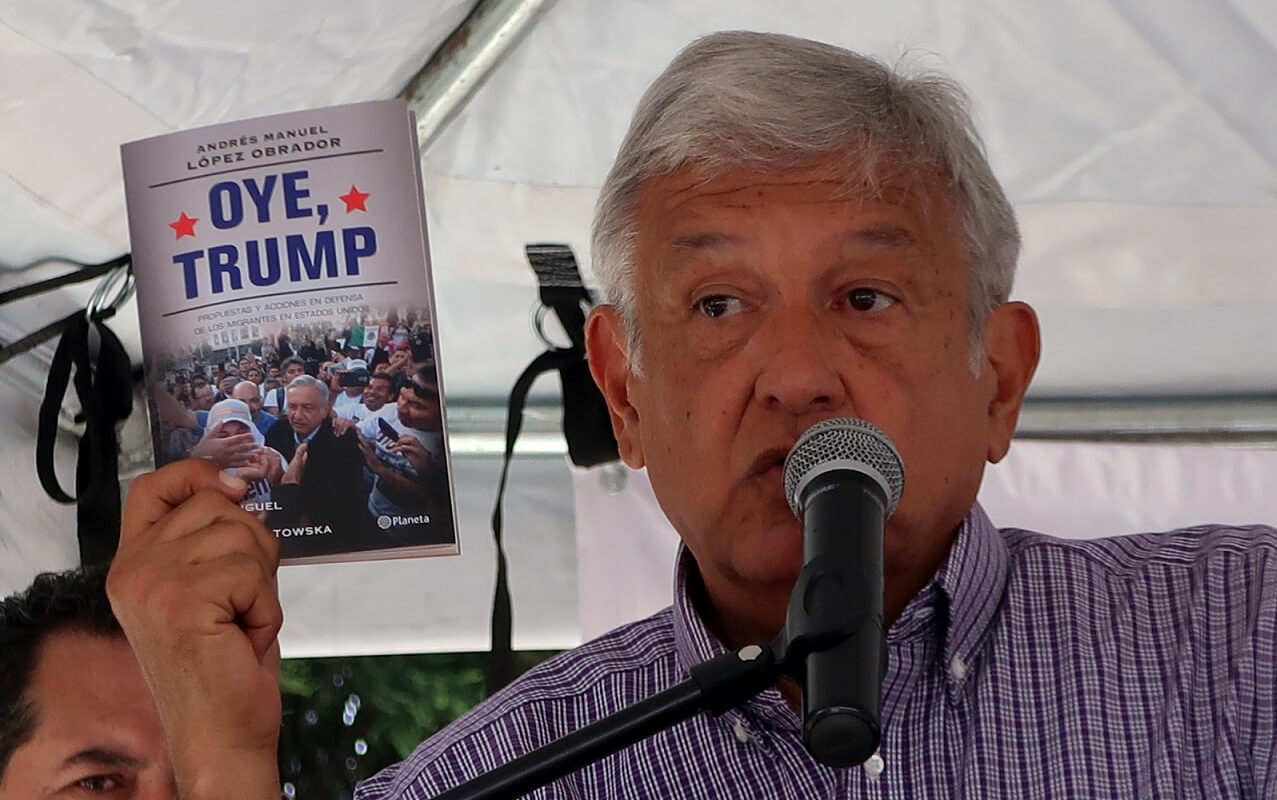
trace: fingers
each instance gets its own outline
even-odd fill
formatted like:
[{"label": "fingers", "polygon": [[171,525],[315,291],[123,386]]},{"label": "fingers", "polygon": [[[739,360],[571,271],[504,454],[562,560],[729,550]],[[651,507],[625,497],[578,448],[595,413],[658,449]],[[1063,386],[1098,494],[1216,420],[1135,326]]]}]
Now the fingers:
[{"label": "fingers", "polygon": [[203,569],[191,571],[192,579],[199,582],[200,596],[227,598],[226,616],[218,621],[223,624],[234,623],[248,638],[259,661],[265,663],[273,648],[277,648],[277,635],[283,624],[283,612],[277,593],[273,570],[265,570],[259,560],[238,552],[228,552],[206,563]]},{"label": "fingers", "polygon": [[233,654],[235,637],[248,643],[261,664],[282,626],[283,614],[276,592],[275,573],[278,563],[278,549],[272,543],[267,553],[255,531],[240,522],[219,521],[197,532],[117,557],[107,578],[107,593],[115,613],[136,651],[164,664],[178,656],[174,648],[187,648],[201,641],[226,640],[224,654]]},{"label": "fingers", "polygon": [[122,513],[121,537],[123,542],[126,538],[140,534],[179,505],[202,490],[215,491],[236,502],[242,498],[247,490],[247,484],[238,478],[223,472],[213,463],[200,459],[185,459],[139,477],[132,482]]},{"label": "fingers", "polygon": [[[151,602],[151,592],[158,586],[175,585],[181,593],[190,589],[191,569],[207,571],[203,566],[231,557],[252,561],[260,572],[272,580],[279,563],[279,545],[272,532],[255,516],[239,508],[224,497],[206,490],[199,493],[163,517],[148,529],[136,535],[126,546],[123,542],[112,567],[108,581],[108,593],[115,599],[128,599],[128,606]],[[183,574],[182,580],[174,580],[177,573]]]},{"label": "fingers", "polygon": [[308,459],[308,445],[302,444],[297,447],[293,458],[289,463],[288,467],[281,480],[285,483],[299,483],[304,473],[306,464]]},{"label": "fingers", "polygon": [[221,441],[226,454],[232,457],[241,458],[250,457],[258,448],[251,434],[239,434]]},{"label": "fingers", "polygon": [[[274,587],[274,567],[267,563],[249,540],[235,535],[233,525],[218,525],[186,540],[158,548],[152,557],[136,560],[125,568],[113,568],[108,579],[108,594],[126,630],[130,621],[142,620],[144,629],[169,635],[175,631],[191,631],[204,636],[237,626],[274,635],[283,618]],[[219,540],[220,545],[191,547],[195,543],[202,545],[209,539]]]},{"label": "fingers", "polygon": [[251,515],[220,492],[209,489],[201,489],[179,505],[170,509],[158,519],[154,520],[145,532],[134,532],[134,537],[148,545],[161,544],[223,523],[243,526],[256,538],[273,540],[274,536]]}]

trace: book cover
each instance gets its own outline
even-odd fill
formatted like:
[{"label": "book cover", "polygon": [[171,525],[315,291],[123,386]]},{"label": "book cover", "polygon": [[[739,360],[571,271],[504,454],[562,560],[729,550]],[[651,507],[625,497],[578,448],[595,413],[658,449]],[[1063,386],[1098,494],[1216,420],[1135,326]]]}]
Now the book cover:
[{"label": "book cover", "polygon": [[459,553],[440,375],[418,152],[413,117],[400,99],[288,113],[176,132],[122,145],[124,181],[157,467],[184,457],[207,457],[250,483],[243,505],[276,532],[285,561],[297,563]]}]

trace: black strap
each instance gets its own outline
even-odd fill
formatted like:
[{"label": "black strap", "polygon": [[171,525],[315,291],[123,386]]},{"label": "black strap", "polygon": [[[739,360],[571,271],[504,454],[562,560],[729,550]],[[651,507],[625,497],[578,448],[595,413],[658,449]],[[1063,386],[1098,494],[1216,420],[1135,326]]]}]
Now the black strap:
[{"label": "black strap", "polygon": [[525,254],[538,279],[540,300],[543,305],[554,310],[573,348],[583,355],[585,351],[584,330],[585,310],[593,304],[593,298],[584,285],[572,249],[564,244],[543,243],[525,245]]},{"label": "black strap", "polygon": [[[128,417],[132,409],[132,366],[126,350],[102,321],[114,315],[115,308],[107,304],[90,312],[78,310],[0,348],[0,365],[62,333],[49,370],[45,394],[39,412],[36,449],[36,469],[41,484],[52,499],[62,503],[77,503],[77,523],[82,565],[89,566],[108,563],[117,547],[121,512],[119,488],[117,424]],[[53,466],[60,410],[74,368],[74,382],[86,426],[80,441],[76,466],[76,498],[62,489]],[[131,263],[131,253],[95,265],[64,259],[44,259],[29,266],[59,260],[82,267],[75,271],[0,292],[0,306],[72,284],[97,279]],[[94,337],[97,341],[96,358],[92,346]]]},{"label": "black strap", "polygon": [[[563,429],[571,462],[578,466],[587,467],[618,460],[619,456],[605,399],[593,381],[586,359],[585,330],[586,310],[595,302],[590,292],[583,284],[573,252],[567,244],[543,243],[525,245],[525,253],[539,283],[539,297],[544,309],[553,310],[570,342],[567,348],[552,348],[574,353],[576,358],[566,358],[560,369],[563,409]],[[539,326],[543,315],[537,314],[537,332],[547,344],[551,344]]]},{"label": "black strap", "polygon": [[82,319],[86,316],[83,311],[76,311],[39,329],[4,347],[0,348],[0,365],[59,335],[78,319]]},{"label": "black strap", "polygon": [[[102,277],[113,270],[130,263],[131,255],[126,254],[99,264],[83,265],[82,269],[52,278],[27,284],[0,292],[0,306],[25,298],[70,285]],[[84,311],[77,311],[51,323],[15,341],[0,348],[0,365],[56,336],[68,327],[78,317],[84,317]],[[109,319],[114,313],[114,308],[106,308],[95,315],[95,319]]]},{"label": "black strap", "polygon": [[[65,328],[50,367],[45,395],[39,411],[36,454],[36,470],[42,486],[51,497],[61,503],[77,503],[78,533],[82,565],[90,566],[108,563],[118,544],[121,509],[119,490],[117,423],[127,418],[132,409],[131,362],[121,342],[100,319],[89,320],[82,311],[56,322]],[[76,472],[76,498],[62,489],[54,468],[54,455],[60,410],[73,369],[75,386],[85,423],[85,430],[79,444]],[[91,337],[94,332],[98,339],[97,358],[93,358]]]},{"label": "black strap", "polygon": [[[525,245],[525,255],[538,278],[540,299],[545,309],[553,310],[569,339],[569,347],[552,347],[535,359],[516,380],[510,396],[506,426],[506,446],[492,521],[497,560],[487,684],[489,695],[507,684],[515,677],[511,642],[512,628],[512,610],[502,529],[502,503],[515,443],[521,430],[527,396],[536,377],[557,369],[561,380],[563,407],[563,429],[572,463],[584,467],[617,460],[617,448],[604,398],[592,379],[586,359],[585,330],[586,309],[594,302],[591,294],[584,286],[571,248],[563,244],[546,243]],[[539,326],[542,316],[538,313],[537,332],[549,344]]]},{"label": "black strap", "polygon": [[79,270],[44,280],[31,283],[0,292],[0,305],[69,285],[101,277],[116,268],[129,263],[131,255],[127,253],[114,259],[98,264],[84,265],[79,262],[71,262],[83,266]]},{"label": "black strap", "polygon": [[512,641],[512,604],[508,585],[507,562],[503,544],[503,512],[502,503],[515,444],[523,423],[523,412],[530,389],[537,377],[550,371],[561,370],[583,359],[582,353],[574,348],[560,348],[546,351],[535,358],[517,379],[510,395],[506,425],[506,437],[504,457],[492,519],[493,532],[496,549],[497,567],[491,628],[491,648],[488,662],[486,690],[489,695],[508,684],[514,677]]}]

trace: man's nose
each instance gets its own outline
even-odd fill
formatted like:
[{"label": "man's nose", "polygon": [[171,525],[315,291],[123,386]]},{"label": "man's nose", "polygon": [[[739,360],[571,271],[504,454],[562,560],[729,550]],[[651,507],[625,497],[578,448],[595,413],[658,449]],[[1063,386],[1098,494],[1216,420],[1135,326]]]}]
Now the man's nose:
[{"label": "man's nose", "polygon": [[829,320],[823,320],[817,311],[807,308],[772,314],[765,324],[756,332],[754,344],[763,357],[755,388],[756,399],[768,406],[776,405],[794,415],[841,409],[847,399],[848,393],[840,368],[842,337]]}]

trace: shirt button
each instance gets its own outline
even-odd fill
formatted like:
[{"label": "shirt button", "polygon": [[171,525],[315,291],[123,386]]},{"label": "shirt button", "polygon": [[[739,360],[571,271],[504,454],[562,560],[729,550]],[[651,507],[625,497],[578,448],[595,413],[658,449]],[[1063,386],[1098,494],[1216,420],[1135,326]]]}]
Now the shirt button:
[{"label": "shirt button", "polygon": [[950,669],[951,674],[956,680],[961,680],[965,678],[967,674],[968,668],[964,661],[959,657],[955,657],[951,660]]},{"label": "shirt button", "polygon": [[748,743],[750,740],[750,734],[746,726],[742,721],[739,720],[734,723],[733,731],[736,738],[742,743]]},{"label": "shirt button", "polygon": [[872,778],[876,778],[881,775],[885,768],[885,764],[884,760],[878,753],[874,753],[863,765],[863,769],[868,776]]}]

